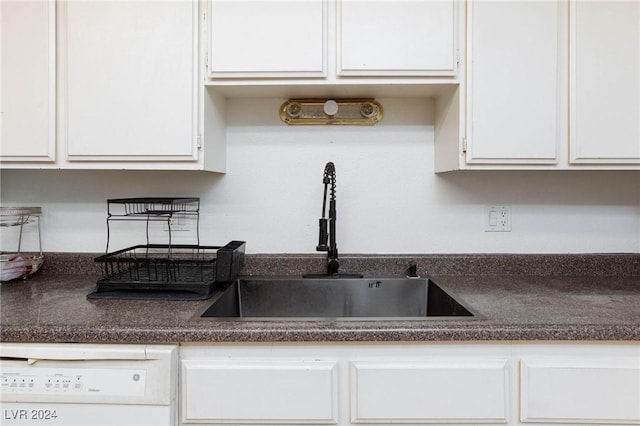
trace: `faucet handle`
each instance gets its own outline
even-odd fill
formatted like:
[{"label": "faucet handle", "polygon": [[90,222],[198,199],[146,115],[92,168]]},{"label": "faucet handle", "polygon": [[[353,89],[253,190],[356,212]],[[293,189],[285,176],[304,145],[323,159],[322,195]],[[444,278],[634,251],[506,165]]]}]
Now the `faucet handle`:
[{"label": "faucet handle", "polygon": [[329,251],[328,240],[328,231],[327,233],[328,223],[329,219],[325,218],[319,218],[319,243],[316,248],[317,251]]}]

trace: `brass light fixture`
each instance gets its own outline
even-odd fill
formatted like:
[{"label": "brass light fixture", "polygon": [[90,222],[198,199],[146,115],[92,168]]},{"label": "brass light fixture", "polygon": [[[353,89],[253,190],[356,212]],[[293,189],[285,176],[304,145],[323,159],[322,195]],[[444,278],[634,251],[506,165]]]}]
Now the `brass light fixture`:
[{"label": "brass light fixture", "polygon": [[372,98],[354,98],[352,99],[290,99],[283,103],[280,108],[279,114],[282,121],[290,125],[324,125],[328,124],[345,125],[371,125],[375,124],[381,120],[383,115],[383,110],[381,105]]}]

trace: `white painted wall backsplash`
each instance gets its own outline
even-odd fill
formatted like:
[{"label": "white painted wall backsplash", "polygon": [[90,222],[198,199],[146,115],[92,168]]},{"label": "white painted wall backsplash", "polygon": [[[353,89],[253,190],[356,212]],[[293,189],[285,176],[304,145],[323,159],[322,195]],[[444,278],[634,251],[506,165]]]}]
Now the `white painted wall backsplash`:
[{"label": "white painted wall backsplash", "polygon": [[[337,171],[338,246],[341,253],[546,253],[640,252],[640,175],[636,172],[539,171],[495,172],[460,172],[437,175],[433,173],[434,101],[423,99],[379,99],[386,113],[382,122],[374,127],[331,126],[287,126],[278,119],[278,107],[284,99],[233,99],[228,101],[228,171],[226,175],[199,172],[2,170],[1,205],[37,205],[43,207],[42,231],[44,251],[103,252],[106,246],[106,198],[150,196],[196,196],[201,198],[201,244],[221,245],[232,239],[246,240],[248,253],[310,253],[315,251],[322,196],[322,173],[326,161],[334,161]],[[512,232],[484,232],[484,205],[498,203],[512,205]],[[114,235],[112,249],[143,242],[140,232],[125,239]]]}]

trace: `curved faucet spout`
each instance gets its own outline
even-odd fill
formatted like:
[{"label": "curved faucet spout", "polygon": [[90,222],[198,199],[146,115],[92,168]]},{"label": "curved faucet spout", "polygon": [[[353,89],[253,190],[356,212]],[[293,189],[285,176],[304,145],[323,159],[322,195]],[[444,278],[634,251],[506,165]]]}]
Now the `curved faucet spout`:
[{"label": "curved faucet spout", "polygon": [[[328,251],[328,258],[327,271],[329,275],[337,275],[339,268],[338,252],[336,238],[336,221],[337,217],[336,204],[336,174],[334,162],[328,162],[325,167],[323,177],[324,191],[322,217],[319,222],[320,226],[319,244],[316,249],[319,251]],[[326,214],[327,198],[329,202],[328,218]]]},{"label": "curved faucet spout", "polygon": [[[322,207],[322,215],[319,221],[319,241],[316,251],[328,251],[330,256],[333,248],[336,253],[337,258],[337,250],[335,246],[335,202],[336,182],[335,167],[332,162],[328,162],[325,167],[323,177],[324,191]],[[329,214],[327,218],[327,201],[329,201]]]},{"label": "curved faucet spout", "polygon": [[[327,251],[327,275],[333,277],[350,278],[348,277],[359,278],[363,276],[360,274],[339,274],[339,267],[338,251],[336,239],[336,221],[337,217],[336,204],[336,174],[334,162],[328,162],[325,167],[323,177],[324,191],[322,207],[322,216],[319,220],[319,242],[316,248],[317,251]],[[309,278],[316,277],[316,274],[306,274],[305,277]],[[327,216],[327,200],[329,205]]]}]

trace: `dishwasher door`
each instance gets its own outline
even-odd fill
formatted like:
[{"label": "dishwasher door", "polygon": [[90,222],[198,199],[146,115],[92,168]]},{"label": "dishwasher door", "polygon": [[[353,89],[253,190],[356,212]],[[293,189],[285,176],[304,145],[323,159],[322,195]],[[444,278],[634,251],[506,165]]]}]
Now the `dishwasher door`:
[{"label": "dishwasher door", "polygon": [[0,422],[3,426],[19,425],[110,426],[174,426],[177,421],[176,403],[177,387],[177,346],[169,345],[70,344],[33,344],[1,343],[0,348]]}]

